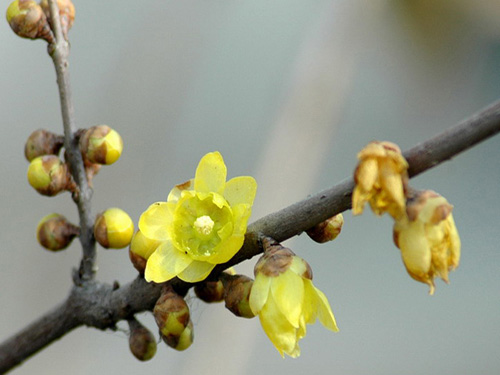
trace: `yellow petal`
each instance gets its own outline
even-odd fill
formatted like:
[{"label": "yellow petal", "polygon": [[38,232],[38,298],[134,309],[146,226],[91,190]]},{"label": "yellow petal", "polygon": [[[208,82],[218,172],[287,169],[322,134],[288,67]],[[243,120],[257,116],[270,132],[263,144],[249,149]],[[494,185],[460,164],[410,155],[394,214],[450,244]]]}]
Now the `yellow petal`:
[{"label": "yellow petal", "polygon": [[251,215],[251,205],[243,204],[239,204],[232,207],[232,210],[234,222],[234,235],[243,235],[246,233],[248,221]]},{"label": "yellow petal", "polygon": [[220,152],[213,152],[205,155],[200,161],[197,168],[194,181],[194,189],[199,192],[215,192],[222,195],[223,194],[226,180],[227,170]]},{"label": "yellow petal", "polygon": [[263,275],[257,275],[252,286],[249,299],[250,308],[255,315],[258,315],[267,301],[269,295],[271,280],[271,278]]},{"label": "yellow petal", "polygon": [[224,263],[230,260],[241,248],[244,242],[244,235],[233,235],[225,241],[220,244],[218,250],[212,255],[205,258],[204,260],[211,263],[218,264]]},{"label": "yellow petal", "polygon": [[190,257],[174,248],[172,242],[166,241],[159,246],[153,254],[149,257],[146,265],[145,276],[146,281],[160,283],[167,281],[175,277],[189,266],[193,261]]},{"label": "yellow petal", "polygon": [[257,184],[254,178],[249,176],[240,176],[232,179],[227,182],[225,187],[224,196],[231,206],[242,204],[252,205],[256,194]]},{"label": "yellow petal", "polygon": [[271,280],[271,289],[272,297],[276,303],[281,312],[288,320],[293,327],[298,328],[299,326],[300,317],[302,313],[304,298],[304,285],[303,278],[289,270]]},{"label": "yellow petal", "polygon": [[181,280],[192,283],[198,282],[204,280],[210,273],[217,264],[212,264],[207,262],[197,261],[193,261],[189,266],[177,275]]},{"label": "yellow petal", "polygon": [[329,303],[326,297],[322,291],[315,287],[311,284],[317,296],[317,302],[318,300],[317,307],[318,317],[323,326],[333,331],[337,331],[339,330],[336,323],[334,316]]},{"label": "yellow petal", "polygon": [[284,352],[292,356],[297,356],[297,329],[290,324],[290,323],[282,313],[272,298],[269,298],[267,302],[264,306],[259,315],[262,327],[273,344],[283,357]]},{"label": "yellow petal", "polygon": [[139,222],[139,228],[142,233],[151,240],[164,241],[169,238],[168,232],[168,228],[173,219],[173,214],[175,207],[175,203],[167,202],[156,202],[149,207],[141,216]]},{"label": "yellow petal", "polygon": [[361,161],[358,166],[355,172],[355,178],[356,184],[360,187],[363,192],[369,192],[373,187],[376,181],[378,173],[379,173],[377,160],[373,158],[368,158],[368,159]]}]

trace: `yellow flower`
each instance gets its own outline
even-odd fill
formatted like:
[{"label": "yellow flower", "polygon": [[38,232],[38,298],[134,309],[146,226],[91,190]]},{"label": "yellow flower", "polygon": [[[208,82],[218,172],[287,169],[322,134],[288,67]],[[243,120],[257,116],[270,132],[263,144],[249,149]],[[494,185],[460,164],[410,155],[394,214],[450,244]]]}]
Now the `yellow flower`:
[{"label": "yellow flower", "polygon": [[352,208],[353,214],[357,215],[363,212],[364,204],[368,201],[375,214],[380,215],[387,211],[395,220],[404,215],[405,207],[405,191],[408,181],[407,169],[409,165],[402,155],[398,146],[390,142],[377,142],[375,141],[370,143],[357,154],[360,161],[355,171],[354,178],[356,184],[352,196]]},{"label": "yellow flower", "polygon": [[294,358],[300,356],[300,349],[297,342],[306,335],[306,324],[313,324],[317,317],[325,327],[333,331],[338,331],[337,325],[326,296],[312,284],[312,272],[308,263],[295,255],[290,249],[285,248],[278,244],[273,244],[259,260],[255,267],[255,279],[250,294],[250,307],[253,313],[259,316],[262,327],[271,341],[282,356],[286,354]]},{"label": "yellow flower", "polygon": [[411,277],[418,281],[428,284],[430,288],[429,294],[434,294],[434,277],[439,277],[448,283],[448,272],[458,267],[460,258],[460,239],[451,213],[453,206],[449,204],[445,198],[430,190],[419,193],[407,202],[407,214],[395,222],[393,231],[395,244],[401,251],[403,261],[407,270]]},{"label": "yellow flower", "polygon": [[157,202],[150,206],[141,216],[139,223],[140,230],[146,238],[162,242],[149,258],[146,266],[145,275],[146,280],[161,283],[176,277],[188,282],[197,282],[205,279],[217,264],[224,263],[233,257],[242,246],[256,191],[256,182],[252,177],[242,176],[226,181],[227,170],[220,152],[213,152],[204,156],[198,165],[194,179],[173,188],[168,197],[167,202]]}]

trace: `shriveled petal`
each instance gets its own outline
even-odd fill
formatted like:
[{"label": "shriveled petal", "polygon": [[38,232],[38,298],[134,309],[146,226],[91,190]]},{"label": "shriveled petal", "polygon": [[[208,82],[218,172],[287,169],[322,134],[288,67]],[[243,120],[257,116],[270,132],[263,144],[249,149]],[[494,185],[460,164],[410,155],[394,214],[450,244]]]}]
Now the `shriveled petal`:
[{"label": "shriveled petal", "polygon": [[186,190],[190,190],[194,189],[194,179],[191,179],[181,184],[175,186],[170,192],[167,199],[168,202],[176,202],[180,199],[182,191]]},{"label": "shriveled petal", "polygon": [[373,158],[369,158],[360,162],[355,172],[355,178],[356,184],[360,186],[360,187],[363,192],[367,192],[371,191],[377,179],[379,169],[377,160]]},{"label": "shriveled petal", "polygon": [[156,202],[150,206],[141,216],[139,220],[139,228],[143,235],[152,240],[163,241],[169,239],[168,228],[172,222],[175,207],[175,203],[169,202]]},{"label": "shriveled petal", "polygon": [[272,297],[276,303],[277,306],[293,327],[298,328],[304,302],[304,285],[303,278],[289,270],[272,279],[271,288]]},{"label": "shriveled petal", "polygon": [[194,189],[199,192],[215,192],[222,195],[224,191],[227,173],[227,169],[225,165],[222,157],[219,152],[213,152],[205,155],[200,161],[197,168],[194,181]]},{"label": "shriveled petal", "polygon": [[284,352],[291,356],[297,356],[299,352],[296,350],[297,344],[297,329],[291,325],[289,321],[283,315],[273,299],[269,297],[267,302],[264,306],[259,315],[262,327],[273,344],[283,357]]},{"label": "shriveled petal", "polygon": [[162,243],[148,259],[145,271],[145,278],[148,282],[152,281],[157,283],[161,283],[169,280],[175,277],[190,265],[193,261],[189,256],[177,250],[170,241],[167,241]]},{"label": "shriveled petal", "polygon": [[271,278],[263,275],[257,275],[252,286],[249,299],[250,308],[255,315],[259,314],[267,300],[269,295],[271,282]]},{"label": "shriveled petal", "polygon": [[225,187],[224,196],[231,206],[242,204],[252,205],[256,194],[257,184],[254,178],[249,176],[241,176],[233,178],[227,182]]},{"label": "shriveled petal", "polygon": [[205,279],[210,273],[216,265],[207,262],[199,261],[195,260],[185,269],[177,275],[180,279],[189,282],[193,283],[201,281]]},{"label": "shriveled petal", "polygon": [[381,163],[380,168],[380,181],[381,187],[387,196],[390,202],[394,202],[396,206],[396,215],[395,219],[397,219],[403,215],[405,211],[405,198],[403,188],[402,176],[395,169],[396,167],[393,162],[389,160]]},{"label": "shriveled petal", "polygon": [[460,260],[461,246],[461,242],[454,220],[451,214],[447,219],[449,238],[449,265],[451,269],[455,269],[459,264]]},{"label": "shriveled petal", "polygon": [[225,241],[219,245],[217,252],[203,260],[211,263],[218,264],[224,263],[230,260],[241,248],[243,244],[244,240],[244,235],[233,235]]}]

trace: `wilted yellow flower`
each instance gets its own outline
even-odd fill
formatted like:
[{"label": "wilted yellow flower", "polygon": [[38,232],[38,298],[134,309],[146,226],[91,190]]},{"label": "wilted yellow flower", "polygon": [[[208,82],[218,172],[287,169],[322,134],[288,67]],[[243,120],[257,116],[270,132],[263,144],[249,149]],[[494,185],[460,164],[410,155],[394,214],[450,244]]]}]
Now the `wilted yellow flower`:
[{"label": "wilted yellow flower", "polygon": [[256,191],[256,182],[252,177],[242,176],[226,181],[227,170],[220,152],[213,152],[204,156],[198,165],[194,179],[173,188],[168,197],[167,202],[158,202],[153,204],[140,216],[139,227],[144,236],[162,242],[148,260],[145,273],[146,280],[161,283],[176,277],[188,282],[197,282],[205,279],[216,265],[226,262],[234,256],[242,246]]},{"label": "wilted yellow flower", "polygon": [[434,277],[439,277],[448,283],[448,272],[458,267],[460,258],[460,239],[451,213],[453,206],[449,204],[445,198],[432,191],[428,190],[418,194],[407,203],[407,214],[395,222],[393,231],[395,244],[401,251],[403,261],[410,276],[418,281],[428,284],[430,288],[429,294],[434,294]]},{"label": "wilted yellow flower", "polygon": [[407,169],[409,165],[402,155],[400,149],[396,144],[389,142],[379,142],[375,141],[370,143],[358,153],[359,163],[354,174],[355,186],[352,197],[352,208],[353,214],[357,215],[363,212],[364,204],[368,201],[375,214],[379,215],[388,212],[395,220],[404,215],[405,207],[405,191],[408,181]]},{"label": "wilted yellow flower", "polygon": [[312,272],[308,263],[294,254],[290,249],[285,248],[278,244],[271,245],[270,241],[265,239],[264,244],[268,249],[255,266],[255,279],[250,294],[250,307],[253,313],[259,317],[262,326],[267,335],[282,356],[286,354],[294,358],[300,356],[299,340],[306,335],[306,324],[313,324],[317,317],[325,327],[333,331],[338,331],[337,325],[326,296],[312,284]]}]

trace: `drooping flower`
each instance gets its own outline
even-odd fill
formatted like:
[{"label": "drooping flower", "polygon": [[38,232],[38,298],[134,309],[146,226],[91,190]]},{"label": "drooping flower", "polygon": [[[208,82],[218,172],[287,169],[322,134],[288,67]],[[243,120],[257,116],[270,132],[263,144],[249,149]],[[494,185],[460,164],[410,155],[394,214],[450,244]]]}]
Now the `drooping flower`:
[{"label": "drooping flower", "polygon": [[254,314],[259,316],[262,327],[273,344],[283,357],[286,354],[294,358],[300,355],[298,341],[306,335],[306,324],[313,324],[318,318],[325,327],[333,331],[339,331],[326,296],[312,284],[312,270],[307,262],[294,254],[291,250],[266,239],[264,241],[265,254],[260,258],[255,267],[255,279],[250,294],[250,307]]},{"label": "drooping flower", "polygon": [[410,276],[416,280],[430,285],[429,294],[433,294],[435,289],[434,278],[439,277],[448,283],[448,272],[459,266],[461,244],[451,211],[454,207],[448,203],[446,199],[433,191],[427,190],[417,194],[407,202],[407,214],[395,222],[393,230],[394,242],[401,251],[403,261]]},{"label": "drooping flower", "polygon": [[145,272],[145,280],[160,283],[176,277],[188,282],[197,282],[205,279],[216,265],[226,262],[236,254],[243,244],[248,221],[256,192],[256,182],[252,177],[246,176],[236,177],[226,182],[227,170],[220,152],[213,152],[204,156],[197,167],[195,178],[173,188],[168,196],[167,201],[154,203],[140,216],[139,227],[143,235],[152,240],[160,241],[160,245],[148,259]]},{"label": "drooping flower", "polygon": [[387,211],[395,220],[404,215],[405,207],[405,191],[408,181],[407,169],[409,165],[402,155],[400,149],[396,144],[389,142],[379,142],[375,141],[370,143],[358,153],[359,163],[354,173],[355,187],[352,196],[352,208],[353,214],[357,215],[363,212],[364,204],[368,201],[375,214],[381,215]]}]

